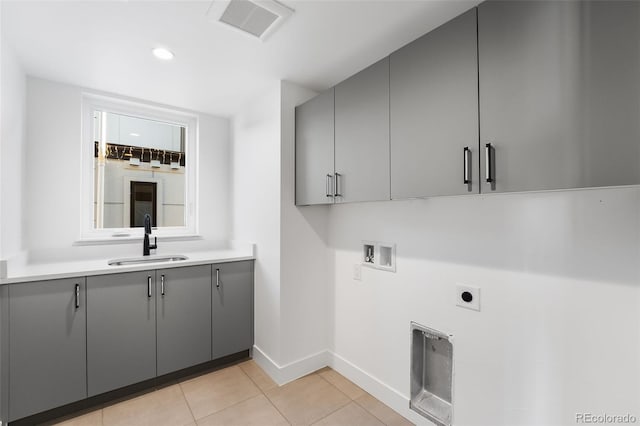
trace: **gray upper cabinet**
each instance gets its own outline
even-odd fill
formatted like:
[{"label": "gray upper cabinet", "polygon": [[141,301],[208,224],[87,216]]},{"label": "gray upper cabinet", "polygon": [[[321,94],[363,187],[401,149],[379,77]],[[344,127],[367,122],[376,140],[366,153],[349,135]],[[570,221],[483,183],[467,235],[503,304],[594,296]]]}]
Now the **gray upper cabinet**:
[{"label": "gray upper cabinet", "polygon": [[333,204],[334,154],[334,89],[332,88],[301,105],[296,108],[295,118],[296,146],[295,152],[296,160],[296,205]]},{"label": "gray upper cabinet", "polygon": [[213,264],[213,355],[214,359],[252,348],[253,342],[253,261]]},{"label": "gray upper cabinet", "polygon": [[87,277],[87,355],[88,395],[92,396],[151,378],[156,377],[156,303],[154,298],[155,288],[155,271],[146,271]]},{"label": "gray upper cabinet", "polygon": [[161,375],[211,360],[211,265],[203,265],[183,268],[172,268],[157,271],[156,289],[155,293],[157,310],[157,374]]},{"label": "gray upper cabinet", "polygon": [[348,202],[386,200],[390,200],[389,127],[389,58],[385,58],[335,86],[335,144],[336,202]]},{"label": "gray upper cabinet", "polygon": [[478,7],[480,119],[482,160],[481,165],[482,192],[502,192],[640,184],[640,93],[637,88],[640,71],[640,2],[604,1],[566,1],[550,2],[528,1],[487,1]]},{"label": "gray upper cabinet", "polygon": [[479,191],[478,178],[478,90],[476,9],[474,8],[395,52],[390,57],[390,133],[391,155],[391,198],[396,199],[443,195],[459,195]]},{"label": "gray upper cabinet", "polygon": [[85,278],[67,279],[9,285],[9,322],[10,326],[9,343],[10,356],[9,377],[9,420],[14,420],[86,398],[87,394],[86,379],[86,326]]}]

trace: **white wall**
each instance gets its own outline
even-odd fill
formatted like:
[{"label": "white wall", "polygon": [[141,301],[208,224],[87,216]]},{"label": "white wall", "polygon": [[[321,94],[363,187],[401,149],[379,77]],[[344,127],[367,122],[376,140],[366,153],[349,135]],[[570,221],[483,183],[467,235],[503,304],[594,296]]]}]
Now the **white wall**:
[{"label": "white wall", "polygon": [[254,355],[279,383],[287,381],[326,365],[324,353],[327,347],[327,282],[329,274],[326,268],[330,253],[327,248],[328,209],[299,209],[294,206],[295,183],[294,172],[295,106],[315,94],[288,82],[275,82],[271,90],[259,97],[234,118],[232,163],[233,183],[233,239],[252,241],[257,244],[255,278],[255,345],[258,350]]},{"label": "white wall", "polygon": [[[343,372],[369,386],[368,390],[415,421],[419,418],[408,411],[409,383],[409,332],[410,320],[454,335],[454,413],[456,425],[574,425],[576,412],[619,414],[629,413],[640,417],[640,210],[640,187],[631,188],[455,197],[332,206],[330,214],[330,245],[335,252],[334,263],[335,273],[331,285],[331,347]],[[360,240],[377,240],[397,243],[397,273],[362,268],[362,281],[352,280],[353,267],[358,261]],[[481,287],[481,312],[459,308],[454,305],[456,283]]]},{"label": "white wall", "polygon": [[287,82],[282,82],[281,89],[281,236],[281,304],[282,326],[282,354],[280,362],[285,365],[299,361],[324,351],[328,346],[327,333],[328,305],[326,284],[331,276],[326,266],[330,255],[327,244],[329,207],[308,208],[295,206],[295,107],[312,97],[316,93]]},{"label": "white wall", "polygon": [[274,83],[273,87],[254,101],[233,118],[233,140],[231,156],[232,172],[233,239],[256,243],[255,278],[255,308],[254,312],[255,336],[255,345],[275,362],[280,358],[280,83]]},{"label": "white wall", "polygon": [[[82,88],[30,77],[27,80],[27,147],[26,210],[25,218],[28,222],[26,247],[30,249],[41,249],[71,246],[79,237],[81,218],[81,119]],[[228,186],[229,120],[199,113],[199,125],[198,190],[200,225],[199,232],[205,239],[224,240],[229,238],[229,190]]]},{"label": "white wall", "polygon": [[24,227],[23,218],[24,208],[23,199],[24,189],[26,140],[25,136],[26,96],[26,77],[13,50],[3,36],[1,48],[1,70],[0,143],[0,259],[6,259],[18,254],[24,247]]},{"label": "white wall", "polygon": [[[13,50],[6,40],[4,34],[0,30],[0,277],[6,272],[4,259],[17,255],[24,247],[24,224],[22,219],[24,211],[23,184],[25,173],[25,120],[26,76]],[[8,287],[3,285],[0,289],[0,422],[7,422],[8,408],[6,404],[8,400],[8,343]],[[0,4],[0,24],[2,8]]]}]

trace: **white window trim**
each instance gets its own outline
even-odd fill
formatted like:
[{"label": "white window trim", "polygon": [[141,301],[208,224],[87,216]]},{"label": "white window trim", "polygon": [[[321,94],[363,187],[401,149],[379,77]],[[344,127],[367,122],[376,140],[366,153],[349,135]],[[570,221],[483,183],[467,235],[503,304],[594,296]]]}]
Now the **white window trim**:
[{"label": "white window trim", "polygon": [[187,166],[185,172],[185,226],[154,228],[153,235],[162,238],[199,238],[198,228],[197,190],[198,186],[197,159],[199,139],[198,116],[191,113],[88,93],[82,93],[82,112],[81,149],[82,173],[80,178],[82,187],[81,208],[82,216],[80,234],[77,244],[102,242],[106,243],[131,239],[138,239],[143,237],[145,231],[141,228],[111,228],[97,229],[93,227],[94,221],[94,184],[95,168],[93,137],[93,111],[98,110],[169,123],[186,127],[185,154],[187,161]]}]

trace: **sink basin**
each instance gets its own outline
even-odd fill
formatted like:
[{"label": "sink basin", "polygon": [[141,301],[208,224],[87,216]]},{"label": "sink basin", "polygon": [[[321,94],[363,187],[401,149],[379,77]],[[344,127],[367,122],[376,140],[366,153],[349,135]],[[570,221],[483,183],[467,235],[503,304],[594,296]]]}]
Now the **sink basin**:
[{"label": "sink basin", "polygon": [[152,263],[162,263],[180,261],[187,260],[188,257],[181,255],[168,255],[166,256],[146,256],[142,257],[130,258],[115,259],[108,261],[108,266],[115,266],[134,265]]}]

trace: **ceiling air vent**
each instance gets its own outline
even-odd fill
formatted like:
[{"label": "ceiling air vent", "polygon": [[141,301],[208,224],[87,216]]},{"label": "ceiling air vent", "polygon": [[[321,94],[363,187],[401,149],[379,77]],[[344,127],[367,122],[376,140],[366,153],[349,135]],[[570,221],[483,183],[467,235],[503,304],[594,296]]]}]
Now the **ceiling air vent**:
[{"label": "ceiling air vent", "polygon": [[210,18],[223,23],[231,27],[253,36],[262,40],[274,32],[275,29],[280,26],[285,19],[291,15],[293,11],[287,7],[273,0],[213,0],[207,13]]}]

